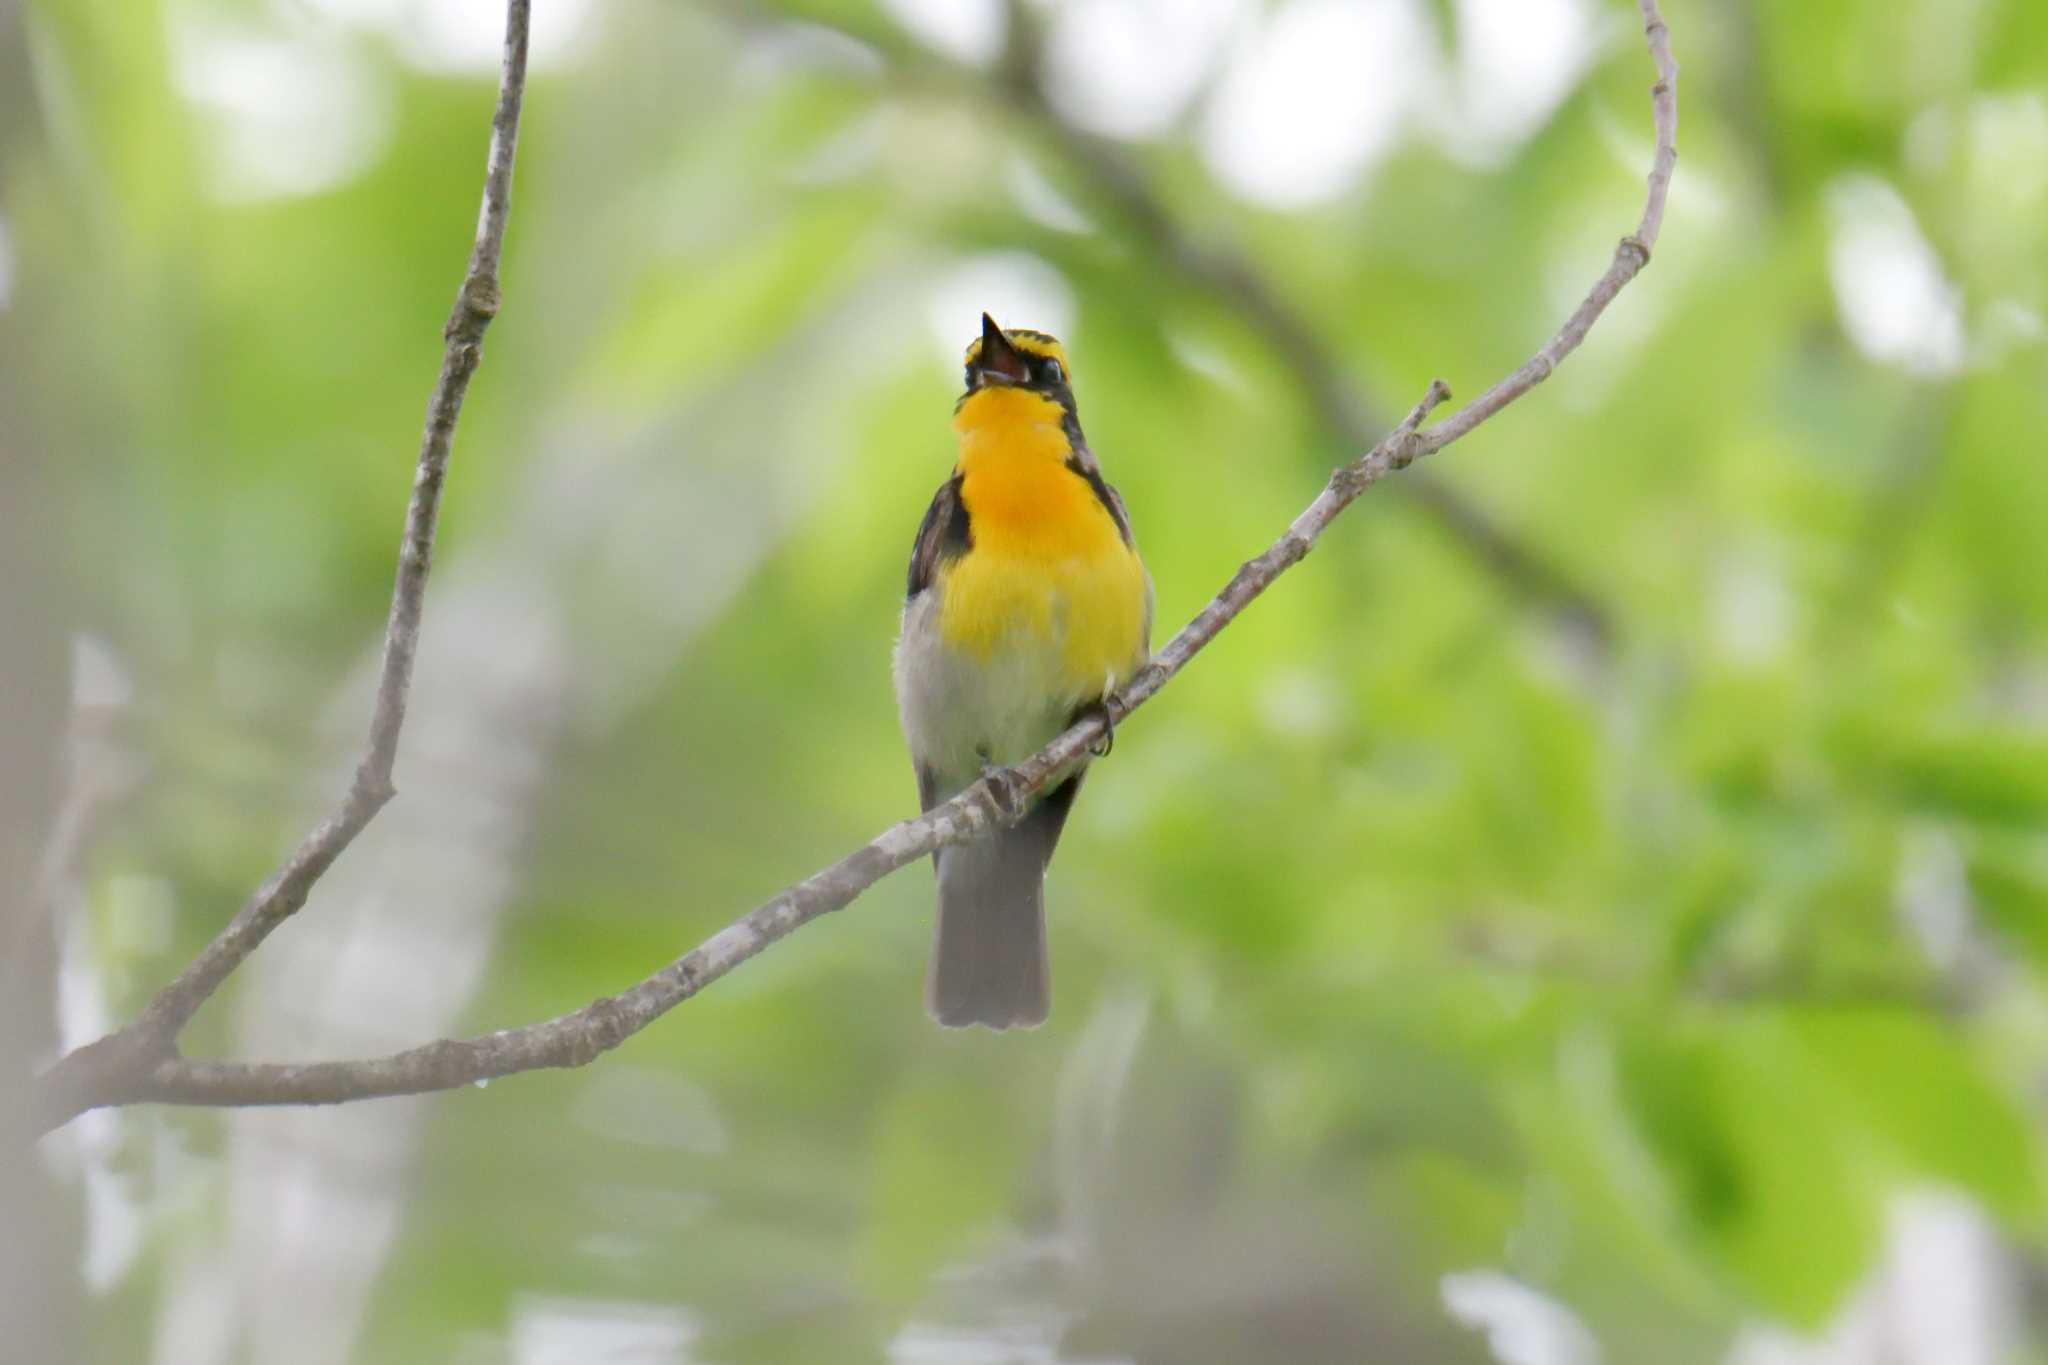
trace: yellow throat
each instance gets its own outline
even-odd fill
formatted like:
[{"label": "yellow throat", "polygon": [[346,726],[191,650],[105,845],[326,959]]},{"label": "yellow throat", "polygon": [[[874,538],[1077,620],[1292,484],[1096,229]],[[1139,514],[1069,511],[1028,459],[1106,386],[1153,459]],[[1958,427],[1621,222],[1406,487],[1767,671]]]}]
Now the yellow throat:
[{"label": "yellow throat", "polygon": [[1077,701],[1090,700],[1124,681],[1145,658],[1146,581],[1142,565],[1088,479],[1068,463],[1074,453],[1059,402],[1028,389],[997,385],[968,394],[955,411],[962,499],[971,526],[971,547],[946,572],[940,630],[947,642],[986,661],[1000,648],[1057,651],[1050,663],[1059,691]]}]

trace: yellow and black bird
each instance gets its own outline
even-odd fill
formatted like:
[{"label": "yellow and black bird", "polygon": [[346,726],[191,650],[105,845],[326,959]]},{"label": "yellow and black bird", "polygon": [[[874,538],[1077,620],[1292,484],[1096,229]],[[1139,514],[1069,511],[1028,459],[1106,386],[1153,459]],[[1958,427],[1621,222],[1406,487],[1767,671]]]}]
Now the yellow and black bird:
[{"label": "yellow and black bird", "polygon": [[[1148,657],[1153,592],[1120,497],[1105,481],[1082,433],[1063,346],[1044,332],[1002,329],[984,313],[981,334],[965,352],[965,390],[953,412],[959,454],[953,473],[934,496],[915,539],[894,669],[895,688],[925,810],[975,781],[985,769],[1025,759],[1130,678]],[[1018,825],[937,853],[938,912],[927,982],[927,1009],[942,1026],[1035,1026],[1049,1014],[1049,984],[1042,890],[1045,871],[1082,777],[1078,770],[1041,798]]]}]

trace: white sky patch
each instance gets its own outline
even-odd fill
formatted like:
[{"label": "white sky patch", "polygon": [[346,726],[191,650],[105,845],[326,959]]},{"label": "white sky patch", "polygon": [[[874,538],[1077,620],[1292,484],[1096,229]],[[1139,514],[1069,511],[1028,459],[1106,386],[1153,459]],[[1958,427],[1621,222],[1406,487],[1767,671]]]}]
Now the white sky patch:
[{"label": "white sky patch", "polygon": [[1827,188],[1827,201],[1832,232],[1829,248],[1829,268],[1842,326],[1854,344],[1871,359],[1929,377],[1953,374],[1961,365],[1965,348],[1960,292],[1948,281],[1937,254],[1921,232],[1909,206],[1892,186],[1871,175],[1842,176]]},{"label": "white sky patch", "polygon": [[702,1332],[693,1315],[683,1308],[641,1303],[557,1298],[525,1295],[514,1305],[511,1328],[511,1357],[514,1365],[588,1365],[592,1362],[630,1361],[637,1365],[687,1365],[693,1358],[690,1347]]},{"label": "white sky patch", "polygon": [[1589,0],[1458,0],[1454,64],[1449,76],[1455,96],[1439,132],[1445,148],[1470,163],[1498,164],[1548,120],[1586,72],[1600,45]]},{"label": "white sky patch", "polygon": [[1602,1358],[1598,1343],[1573,1311],[1557,1300],[1504,1273],[1489,1269],[1446,1274],[1439,1285],[1447,1311],[1461,1324],[1484,1332],[1498,1365],[1598,1365]]},{"label": "white sky patch", "polygon": [[980,317],[985,310],[1004,328],[1030,328],[1067,339],[1075,314],[1074,294],[1063,274],[1041,258],[1027,252],[1003,252],[966,258],[938,279],[927,296],[926,314],[934,340],[948,365],[958,364],[967,345],[980,334]]},{"label": "white sky patch", "polygon": [[1824,1344],[1809,1343],[1783,1329],[1755,1324],[1745,1324],[1738,1332],[1724,1365],[1860,1365],[1860,1363]]},{"label": "white sky patch", "polygon": [[882,7],[918,39],[939,52],[979,67],[993,61],[1005,43],[1005,17],[999,0],[882,0]]},{"label": "white sky patch", "polygon": [[1893,1331],[1901,1347],[1897,1359],[1917,1365],[1997,1365],[2019,1347],[2013,1270],[1998,1240],[1998,1233],[1980,1209],[1960,1195],[1925,1193],[1903,1199],[1892,1215],[1892,1247],[1888,1257],[1893,1302],[1911,1293]]},{"label": "white sky patch", "polygon": [[1180,118],[1219,59],[1226,42],[1249,18],[1244,0],[1093,0],[1061,6],[1055,11],[1046,43],[1044,77],[1049,100],[1072,122],[1105,135],[1128,138],[1153,137],[1165,132]]},{"label": "white sky patch", "polygon": [[189,19],[174,20],[172,46],[177,87],[202,111],[209,187],[219,199],[246,201],[318,193],[346,183],[367,169],[387,145],[391,134],[393,95],[374,67],[341,44],[277,32],[230,28]]},{"label": "white sky patch", "polygon": [[[417,66],[431,70],[497,71],[502,59],[504,27],[503,7],[478,3],[474,0],[417,0],[404,6],[396,32],[404,56]],[[531,69],[542,71],[573,62],[589,44],[592,30],[589,0],[542,0],[532,10],[529,60]]]},{"label": "white sky patch", "polygon": [[[305,10],[338,24],[381,32],[394,39],[401,57],[416,68],[439,72],[494,73],[501,63],[504,31],[504,6],[469,0],[272,0],[280,16]],[[532,7],[529,37],[529,68],[539,72],[572,62],[588,49],[593,35],[592,0],[543,0]]]},{"label": "white sky patch", "polygon": [[1227,188],[1243,197],[1277,208],[1304,207],[1336,196],[1395,146],[1433,60],[1433,43],[1414,7],[1405,0],[1295,0],[1277,13],[1257,39],[1240,47],[1220,84],[1202,130],[1201,145],[1210,168]]},{"label": "white sky patch", "polygon": [[2021,1344],[2020,1297],[2013,1266],[1993,1226],[1975,1204],[1954,1194],[1922,1192],[1900,1198],[1890,1212],[1885,1258],[1856,1297],[1819,1338],[1807,1338],[1775,1325],[1747,1324],[1738,1335],[1724,1365],[1982,1365],[2003,1365]]},{"label": "white sky patch", "polygon": [[[987,1327],[964,1327],[912,1321],[887,1345],[889,1365],[1063,1365],[1066,1360],[1055,1344],[1062,1323],[1051,1317],[997,1323]],[[1100,1363],[1104,1365],[1129,1365],[1128,1361]]]}]

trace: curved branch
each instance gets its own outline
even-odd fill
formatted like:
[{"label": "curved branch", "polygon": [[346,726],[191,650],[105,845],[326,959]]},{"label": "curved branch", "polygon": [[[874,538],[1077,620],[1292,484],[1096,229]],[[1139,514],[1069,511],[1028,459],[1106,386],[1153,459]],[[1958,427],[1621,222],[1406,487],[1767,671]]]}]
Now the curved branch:
[{"label": "curved branch", "polygon": [[269,934],[303,906],[313,886],[395,794],[392,773],[412,679],[437,520],[453,439],[468,386],[480,363],[483,335],[500,307],[499,268],[509,213],[513,165],[526,76],[530,0],[508,0],[502,65],[480,215],[468,266],[444,330],[445,349],[439,376],[430,396],[400,550],[374,707],[364,748],[349,788],[335,808],[307,835],[221,931],[149,1005],[134,1023],[64,1058],[52,1071],[53,1080],[76,1073],[87,1059],[95,1066],[130,1067],[174,1055],[177,1038],[194,1014]]},{"label": "curved branch", "polygon": [[[1231,310],[1267,342],[1295,378],[1323,427],[1343,446],[1355,448],[1372,440],[1385,423],[1362,399],[1310,319],[1288,301],[1248,255],[1221,242],[1200,240],[1182,223],[1140,163],[1115,141],[1091,134],[1057,114],[1042,85],[1043,52],[1042,21],[1022,0],[1007,0],[1010,40],[1004,63],[1004,89],[1015,97],[1005,108],[1023,114],[1132,226],[1169,268]],[[1600,596],[1537,546],[1523,540],[1457,487],[1427,474],[1417,474],[1399,486],[1458,544],[1516,593],[1550,608],[1603,646],[1613,634],[1612,614]]]},{"label": "curved branch", "polygon": [[163,1057],[124,1067],[74,1067],[75,1053],[46,1075],[38,1098],[38,1120],[47,1128],[91,1107],[147,1101],[208,1105],[314,1104],[443,1090],[529,1070],[586,1065],[803,924],[847,905],[883,876],[946,846],[966,841],[1021,817],[1032,799],[1081,758],[1109,722],[1119,721],[1149,700],[1286,570],[1306,556],[1336,517],[1367,488],[1463,436],[1542,381],[1581,341],[1607,304],[1645,266],[1660,227],[1676,154],[1676,67],[1656,0],[1638,0],[1658,78],[1652,90],[1657,147],[1642,220],[1564,327],[1527,363],[1440,425],[1425,429],[1422,422],[1451,395],[1438,380],[1406,418],[1363,456],[1335,470],[1319,495],[1261,555],[1243,564],[1221,591],[1111,701],[1108,715],[1081,720],[1029,760],[979,781],[925,814],[898,823],[832,865],[785,890],[631,988],[554,1019],[464,1040],[444,1040],[376,1059],[290,1064],[243,1063]]},{"label": "curved branch", "polygon": [[135,1026],[168,1042],[264,938],[302,906],[312,886],[395,793],[392,772],[410,690],[439,508],[454,436],[469,383],[480,363],[483,335],[500,308],[499,267],[509,215],[511,183],[526,72],[530,0],[509,0],[500,83],[478,226],[468,267],[444,329],[445,349],[439,377],[429,399],[416,473],[402,538],[378,686],[365,750],[344,800],[304,841],[200,955],[153,1001]]}]

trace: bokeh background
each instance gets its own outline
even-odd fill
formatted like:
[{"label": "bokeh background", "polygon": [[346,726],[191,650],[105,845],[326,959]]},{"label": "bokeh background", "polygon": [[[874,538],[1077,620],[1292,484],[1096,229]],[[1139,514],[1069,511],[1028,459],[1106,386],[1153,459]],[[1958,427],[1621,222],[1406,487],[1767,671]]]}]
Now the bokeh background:
[{"label": "bokeh background", "polygon": [[[1551,383],[1436,461],[1380,488],[1121,734],[1087,788],[1052,874],[1055,1017],[1031,1035],[942,1034],[919,1002],[932,887],[920,865],[774,949],[590,1069],[330,1111],[93,1113],[7,1166],[39,1214],[6,1234],[22,1359],[181,1364],[1406,1362],[1997,1365],[2048,1360],[2048,341],[2048,9],[2033,0],[1668,0],[1682,70],[1682,161],[1658,258]],[[1068,339],[1090,437],[1127,498],[1157,583],[1163,640],[1436,374],[1469,397],[1548,337],[1640,212],[1653,72],[1621,0],[1027,0],[541,0],[500,315],[458,439],[398,800],[194,1029],[193,1050],[263,1058],[353,1055],[545,1017],[626,985],[913,807],[886,667],[912,529],[951,461],[947,416],[979,310]],[[476,213],[501,14],[486,0],[38,0],[0,4],[0,550],[12,1033],[32,1063],[127,1019],[226,918],[345,779],[365,708],[423,404]]]}]

